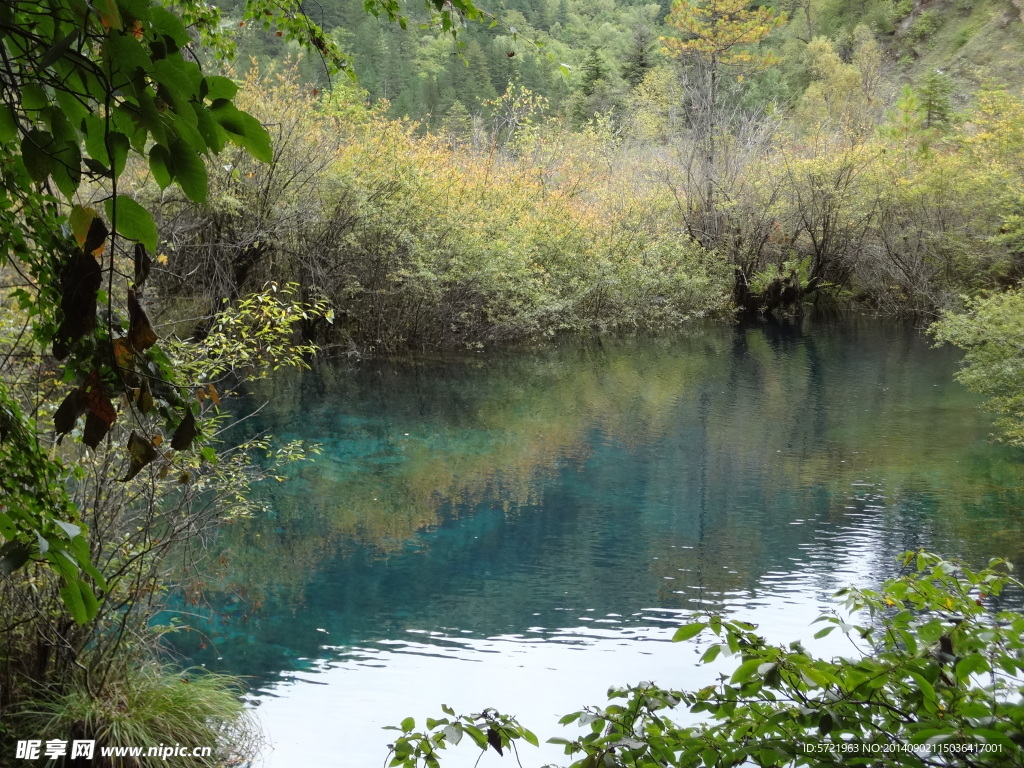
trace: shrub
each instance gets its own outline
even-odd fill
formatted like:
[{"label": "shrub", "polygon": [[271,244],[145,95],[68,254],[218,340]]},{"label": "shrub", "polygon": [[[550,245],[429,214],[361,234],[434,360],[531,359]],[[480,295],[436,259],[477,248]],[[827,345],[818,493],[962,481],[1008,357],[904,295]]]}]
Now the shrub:
[{"label": "shrub", "polygon": [[934,34],[942,25],[941,15],[936,11],[932,10],[928,10],[922,12],[912,23],[907,32],[907,37],[912,43],[917,44]]}]

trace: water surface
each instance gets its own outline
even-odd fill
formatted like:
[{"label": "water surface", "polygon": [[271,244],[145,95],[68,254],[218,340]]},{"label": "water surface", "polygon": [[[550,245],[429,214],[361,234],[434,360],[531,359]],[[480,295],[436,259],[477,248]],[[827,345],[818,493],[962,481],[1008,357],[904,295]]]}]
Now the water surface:
[{"label": "water surface", "polygon": [[[289,481],[264,488],[271,513],[227,528],[216,546],[217,577],[206,585],[205,605],[188,606],[195,631],[178,635],[181,650],[207,666],[252,676],[256,703],[272,743],[263,763],[270,768],[384,765],[388,733],[379,729],[409,716],[438,716],[442,702],[468,713],[490,705],[517,715],[543,736],[560,735],[556,716],[602,699],[607,686],[653,679],[666,686],[697,686],[713,672],[694,668],[695,648],[667,641],[694,608],[708,607],[753,619],[776,641],[804,638],[833,591],[850,583],[872,585],[893,574],[898,552],[923,547],[976,561],[1000,554],[1024,562],[1020,453],[989,441],[990,422],[953,377],[959,357],[952,349],[934,349],[913,327],[858,316],[782,325],[702,325],[673,338],[576,340],[527,351],[469,354],[442,361],[319,362],[311,372],[276,377],[252,396],[267,403],[259,424],[284,438],[314,441],[324,449],[314,463],[291,466]],[[558,758],[550,752],[523,755],[525,766]]]}]

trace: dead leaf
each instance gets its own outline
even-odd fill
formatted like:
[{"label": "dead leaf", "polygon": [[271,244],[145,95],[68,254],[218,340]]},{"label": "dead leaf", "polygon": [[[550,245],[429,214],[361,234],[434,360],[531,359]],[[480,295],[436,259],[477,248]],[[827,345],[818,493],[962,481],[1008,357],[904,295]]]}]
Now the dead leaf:
[{"label": "dead leaf", "polygon": [[143,380],[136,403],[141,413],[145,414],[153,410],[155,404],[153,396],[149,389],[148,382]]},{"label": "dead leaf", "polygon": [[110,400],[104,392],[103,384],[95,368],[87,377],[82,387],[83,397],[88,411],[103,421],[108,429],[116,420],[116,412]]},{"label": "dead leaf", "polygon": [[171,447],[175,450],[187,450],[197,435],[198,431],[195,419],[191,410],[187,409],[184,417],[173,434],[171,442]]},{"label": "dead leaf", "polygon": [[136,243],[134,251],[134,288],[140,291],[148,277],[152,264],[152,259],[146,249],[141,243]]},{"label": "dead leaf", "polygon": [[85,409],[85,403],[80,389],[76,388],[65,397],[54,416],[54,424],[58,445],[64,436],[73,430],[79,418]]},{"label": "dead leaf", "polygon": [[128,341],[123,338],[117,338],[112,343],[114,360],[116,365],[123,371],[134,371],[135,367],[135,362],[133,353]]},{"label": "dead leaf", "polygon": [[136,476],[142,469],[156,459],[159,454],[151,441],[139,435],[133,430],[130,435],[127,446],[130,462],[128,470],[122,482],[130,480]]},{"label": "dead leaf", "polygon": [[156,343],[158,337],[151,327],[148,317],[138,300],[136,290],[128,290],[128,305],[130,325],[128,336],[128,342],[133,349],[141,353]]},{"label": "dead leaf", "polygon": [[110,426],[101,416],[97,415],[94,411],[91,410],[87,413],[83,433],[83,442],[91,448],[95,449],[106,435],[108,433]]},{"label": "dead leaf", "polygon": [[104,248],[109,231],[102,219],[97,216],[91,222],[82,249],[83,253],[94,256]]},{"label": "dead leaf", "polygon": [[62,271],[60,281],[61,297],[60,302],[61,322],[53,344],[53,354],[60,361],[69,354],[69,344],[96,328],[97,293],[100,287],[102,277],[100,264],[84,251],[76,249]]}]

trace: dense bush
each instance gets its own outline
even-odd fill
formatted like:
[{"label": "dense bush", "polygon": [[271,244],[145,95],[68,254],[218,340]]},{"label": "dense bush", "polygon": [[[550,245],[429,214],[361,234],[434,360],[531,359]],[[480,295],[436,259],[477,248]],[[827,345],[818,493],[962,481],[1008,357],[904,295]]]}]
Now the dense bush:
[{"label": "dense bush", "polygon": [[[486,153],[468,151],[448,138],[421,137],[413,125],[387,119],[339,96],[319,106],[285,74],[273,84],[252,76],[238,100],[275,127],[275,160],[261,166],[240,156],[211,169],[212,205],[203,209],[164,202],[169,264],[162,286],[168,297],[227,299],[271,277],[295,279],[308,291],[331,298],[336,310],[335,341],[369,351],[463,347],[532,338],[565,330],[662,329],[723,307],[725,292],[722,269],[678,228],[670,201],[653,187],[628,189],[607,164],[607,139],[598,132],[573,136],[542,132],[520,113],[513,138],[509,138],[508,108],[492,136],[503,144]],[[529,102],[529,93],[513,97]]]}]

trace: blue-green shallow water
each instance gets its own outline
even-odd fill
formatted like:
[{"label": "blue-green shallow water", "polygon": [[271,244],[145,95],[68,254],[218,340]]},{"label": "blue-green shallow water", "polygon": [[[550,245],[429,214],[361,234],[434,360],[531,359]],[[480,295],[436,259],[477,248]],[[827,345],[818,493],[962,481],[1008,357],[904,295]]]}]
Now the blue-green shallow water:
[{"label": "blue-green shallow water", "polygon": [[[694,669],[694,649],[667,641],[689,610],[704,605],[754,619],[774,640],[806,639],[830,592],[848,583],[872,584],[892,574],[897,553],[921,546],[978,561],[997,554],[1024,561],[1021,453],[989,443],[990,422],[953,378],[959,355],[935,349],[912,327],[859,316],[787,325],[703,325],[672,339],[561,343],[540,350],[486,353],[440,362],[321,362],[309,373],[277,376],[252,396],[268,402],[257,425],[281,436],[319,442],[324,450],[314,463],[289,467],[290,481],[264,488],[271,514],[226,528],[213,553],[217,577],[206,584],[205,605],[186,607],[195,632],[177,635],[180,650],[201,664],[252,676],[259,713],[274,748],[265,755],[265,766],[374,766],[384,764],[388,734],[379,728],[408,716],[437,716],[441,702],[469,713],[490,705],[517,714],[541,734],[555,735],[557,715],[601,699],[607,686],[653,678],[666,685],[699,685],[712,672]],[[551,751],[523,760],[526,766],[558,758]]]}]

